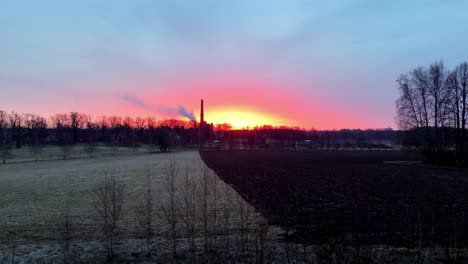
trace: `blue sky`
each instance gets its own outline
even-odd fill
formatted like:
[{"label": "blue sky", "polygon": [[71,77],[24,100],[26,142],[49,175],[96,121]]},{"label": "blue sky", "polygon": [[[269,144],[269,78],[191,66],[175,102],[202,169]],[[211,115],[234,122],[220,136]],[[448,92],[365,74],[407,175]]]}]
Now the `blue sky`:
[{"label": "blue sky", "polygon": [[[395,111],[394,102],[398,96],[395,81],[400,74],[420,65],[426,65],[436,60],[442,60],[451,68],[468,59],[468,1],[454,0],[420,1],[160,1],[19,1],[2,0],[0,6],[0,109],[49,115],[58,112],[79,111],[100,114],[145,114],[145,109],[129,106],[123,110],[121,97],[129,94],[158,105],[183,105],[195,111],[200,98],[188,98],[187,94],[200,94],[219,109],[224,105],[240,105],[256,107],[281,116],[275,107],[281,93],[291,95],[288,110],[284,119],[305,127],[331,128],[346,127],[395,127]],[[245,80],[244,84],[259,83],[271,88],[271,99],[246,100],[227,84],[233,77]],[[205,90],[199,86],[181,85],[181,79],[193,83],[206,83],[218,78],[219,86]],[[309,119],[294,117],[308,112]],[[328,116],[333,116],[334,123],[326,122]]]}]

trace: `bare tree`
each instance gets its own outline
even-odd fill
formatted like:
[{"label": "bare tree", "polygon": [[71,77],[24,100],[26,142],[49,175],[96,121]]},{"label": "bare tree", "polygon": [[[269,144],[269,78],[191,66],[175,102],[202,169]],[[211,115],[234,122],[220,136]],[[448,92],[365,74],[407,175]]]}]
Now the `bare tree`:
[{"label": "bare tree", "polygon": [[55,127],[55,133],[56,139],[62,151],[63,159],[67,159],[69,156],[72,146],[72,136],[70,120],[68,115],[66,114],[56,114],[55,116],[51,117],[51,120]]},{"label": "bare tree", "polygon": [[13,264],[17,262],[15,262],[16,252],[17,243],[16,238],[17,235],[15,230],[12,231],[9,231],[7,234],[8,243],[10,247],[10,255],[11,253],[10,261],[11,259],[10,263]]},{"label": "bare tree", "polygon": [[10,128],[11,128],[13,140],[15,141],[16,148],[21,148],[22,142],[22,133],[23,117],[20,113],[14,112],[12,112],[9,116]]},{"label": "bare tree", "polygon": [[269,228],[268,223],[264,220],[263,219],[255,221],[255,228],[254,228],[256,240],[255,238],[255,241],[256,263],[265,263],[265,255],[267,236]]},{"label": "bare tree", "polygon": [[439,140],[435,140],[436,144],[437,151],[441,150],[445,151],[447,147],[446,144],[446,140],[444,128],[447,126],[447,116],[449,112],[447,111],[449,104],[448,105],[449,93],[446,84],[447,73],[443,62],[439,61],[434,63],[430,65],[428,73],[428,77],[430,101],[431,109],[433,113],[433,117],[435,130],[435,136],[441,139]]},{"label": "bare tree", "polygon": [[122,118],[118,116],[110,116],[112,117],[108,117],[108,123],[111,133],[111,144],[115,151],[116,149],[117,151],[118,146],[119,148],[121,143],[121,138],[120,133],[122,125]]},{"label": "bare tree", "polygon": [[170,129],[169,127],[159,127],[156,129],[157,141],[161,152],[167,152],[169,146],[171,142]]},{"label": "bare tree", "polygon": [[209,170],[208,166],[205,165],[202,170],[202,180],[201,184],[202,184],[201,188],[202,196],[202,216],[203,222],[204,244],[204,249],[206,254],[210,248],[209,249],[210,235],[210,231],[208,226],[209,222],[209,209],[210,187],[209,182],[210,184],[209,175]]},{"label": "bare tree", "polygon": [[183,205],[183,215],[182,219],[186,230],[187,237],[189,241],[191,255],[193,264],[196,262],[196,246],[195,242],[196,214],[196,204],[197,186],[192,175],[190,173],[188,165],[185,171],[182,187],[181,193]]},{"label": "bare tree", "polygon": [[224,237],[223,242],[225,249],[225,254],[228,255],[230,254],[230,249],[231,245],[230,243],[231,239],[230,237],[232,221],[231,220],[233,214],[233,210],[234,208],[232,205],[233,202],[232,197],[232,190],[229,184],[224,184],[224,188],[222,204],[222,233]]},{"label": "bare tree", "polygon": [[133,132],[134,121],[132,117],[126,116],[122,121],[123,133],[124,141],[124,145],[133,147],[134,146],[134,142]]},{"label": "bare tree", "polygon": [[45,131],[47,127],[47,123],[45,119],[39,116],[31,114],[26,114],[25,117],[26,128],[30,130],[31,134],[31,149],[35,159],[36,162],[37,160],[39,155],[42,151],[45,146],[44,146],[43,142],[43,138],[45,134]]},{"label": "bare tree", "polygon": [[140,206],[139,210],[136,212],[139,217],[139,223],[144,232],[144,236],[146,243],[146,247],[147,257],[149,258],[153,249],[151,248],[151,244],[153,240],[154,234],[153,220],[155,211],[154,207],[153,196],[151,190],[151,178],[149,164],[148,165],[146,177],[146,183],[145,181],[146,186],[145,195],[143,201]]},{"label": "bare tree", "polygon": [[65,206],[63,216],[62,238],[63,240],[63,263],[70,263],[71,259],[70,253],[71,247],[71,243],[73,235],[71,218],[70,215],[70,191],[67,191],[65,201]]},{"label": "bare tree", "polygon": [[0,110],[0,133],[1,140],[0,145],[0,149],[2,157],[2,163],[5,164],[6,160],[10,153],[10,149],[11,147],[10,142],[10,138],[8,132],[8,116],[6,112]]},{"label": "bare tree", "polygon": [[95,205],[94,205],[98,218],[98,224],[102,232],[106,250],[107,258],[108,260],[112,260],[115,255],[115,246],[120,234],[120,223],[123,211],[122,210],[124,202],[124,185],[116,177],[114,168],[112,173],[104,172],[104,179],[100,186],[95,190],[96,196]]},{"label": "bare tree", "polygon": [[151,152],[153,151],[155,142],[154,138],[155,136],[155,130],[156,122],[153,117],[150,117],[150,116],[146,119],[147,135],[148,141],[147,139],[148,147],[148,151]]},{"label": "bare tree", "polygon": [[171,157],[170,162],[166,165],[164,173],[164,184],[165,198],[162,204],[162,211],[169,227],[168,231],[170,240],[172,245],[172,255],[174,260],[177,259],[177,235],[178,237],[177,229],[179,221],[179,216],[178,211],[179,203],[177,195],[178,193],[178,186],[177,182],[178,178],[178,169],[174,157]]},{"label": "bare tree", "polygon": [[400,92],[400,96],[396,102],[399,125],[401,129],[407,130],[406,136],[411,139],[412,144],[416,145],[425,155],[428,160],[434,162],[452,162],[450,152],[455,152],[456,163],[461,164],[466,163],[466,122],[468,118],[468,63],[461,63],[455,70],[448,72],[442,62],[435,62],[427,68],[419,67],[401,76],[397,81]]},{"label": "bare tree", "polygon": [[108,122],[108,118],[105,116],[99,116],[97,119],[96,123],[99,128],[100,132],[100,136],[99,137],[102,142],[106,141],[107,131],[109,127]]},{"label": "bare tree", "polygon": [[145,121],[146,123],[145,119],[138,116],[139,117],[135,117],[134,122],[134,130],[133,128],[134,134],[134,148],[138,148],[144,141],[144,137]]},{"label": "bare tree", "polygon": [[429,160],[435,159],[434,155],[445,151],[447,147],[444,129],[448,124],[448,114],[450,94],[446,84],[446,78],[447,74],[443,62],[435,62],[427,69],[419,67],[408,73],[401,75],[397,81],[400,91],[400,97],[396,102],[398,119],[400,128],[417,132],[416,138],[418,146]]},{"label": "bare tree", "polygon": [[217,243],[218,225],[219,225],[217,217],[218,211],[217,212],[218,198],[219,200],[218,193],[218,178],[216,174],[210,172],[206,166],[206,170],[204,173],[204,181],[207,180],[209,190],[207,190],[207,199],[209,196],[208,207],[208,223],[210,227],[210,230],[208,230],[209,236],[209,247],[214,250],[214,247]]},{"label": "bare tree", "polygon": [[72,139],[74,144],[76,144],[78,141],[78,132],[83,126],[86,120],[86,116],[80,113],[74,112],[70,112],[69,117],[70,122],[70,126],[72,131],[73,138]]},{"label": "bare tree", "polygon": [[465,62],[456,67],[448,76],[447,81],[447,85],[450,91],[450,96],[451,112],[453,116],[453,120],[454,126],[456,130],[456,151],[458,162],[466,162],[465,146],[466,130],[467,121],[468,115],[468,63]]},{"label": "bare tree", "polygon": [[239,194],[236,198],[237,209],[236,213],[238,216],[238,230],[239,232],[237,242],[238,248],[240,248],[242,258],[246,257],[245,256],[247,243],[247,209],[244,201],[240,195]]},{"label": "bare tree", "polygon": [[97,124],[93,122],[93,118],[91,116],[87,116],[86,119],[85,123],[86,129],[86,144],[84,148],[85,152],[87,153],[90,158],[93,158],[96,151],[96,148],[98,137],[97,133],[99,128]]}]

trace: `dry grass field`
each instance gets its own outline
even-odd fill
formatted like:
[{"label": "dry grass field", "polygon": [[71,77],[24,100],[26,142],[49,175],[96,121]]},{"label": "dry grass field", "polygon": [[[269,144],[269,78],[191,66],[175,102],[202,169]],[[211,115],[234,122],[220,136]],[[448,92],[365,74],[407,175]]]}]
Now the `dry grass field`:
[{"label": "dry grass field", "polygon": [[[124,203],[119,238],[129,243],[136,238],[141,238],[140,218],[138,210],[145,201],[147,175],[149,170],[151,182],[151,191],[154,201],[155,216],[153,220],[154,240],[163,244],[167,241],[168,223],[161,209],[168,199],[167,178],[167,168],[171,161],[175,162],[177,169],[176,189],[178,217],[182,218],[182,209],[183,183],[188,176],[196,185],[197,226],[195,233],[198,238],[203,237],[201,208],[203,204],[204,173],[208,173],[209,181],[208,213],[211,220],[214,211],[218,213],[217,228],[221,228],[221,217],[229,199],[231,232],[235,233],[237,228],[236,219],[240,215],[234,212],[240,207],[252,219],[259,219],[253,208],[240,197],[230,186],[226,185],[210,170],[206,167],[196,151],[143,154],[94,158],[12,163],[0,166],[0,262],[9,259],[12,244],[16,245],[17,260],[23,253],[23,260],[33,262],[47,255],[53,255],[48,260],[60,258],[67,200],[68,198],[73,243],[84,245],[94,251],[100,247],[95,242],[103,240],[95,208],[96,200],[96,190],[104,180],[106,172],[111,175],[114,173],[119,182],[124,185]],[[186,237],[183,222],[179,220],[177,231],[179,240]],[[211,221],[208,228],[212,229]]]},{"label": "dry grass field", "polygon": [[[28,162],[35,161],[59,160],[63,159],[63,148],[57,145],[47,145],[42,148],[36,153],[34,148],[27,146],[23,146],[20,149],[14,148],[10,150],[10,154],[7,159],[7,163]],[[155,146],[151,147],[147,145],[141,145],[137,147],[113,147],[108,144],[101,144],[96,144],[96,145],[92,152],[93,157],[97,157],[124,156],[128,155],[148,153],[156,150]],[[87,144],[77,144],[73,146],[70,146],[67,152],[68,159],[89,158],[90,154],[87,150]]]},{"label": "dry grass field", "polygon": [[[125,184],[125,196],[124,211],[130,212],[125,215],[126,227],[132,227],[133,215],[132,211],[142,201],[145,190],[146,175],[149,167],[152,180],[152,188],[156,196],[163,195],[162,175],[164,168],[171,158],[175,158],[180,165],[189,167],[193,171],[200,171],[203,164],[198,157],[198,152],[183,152],[174,154],[150,154],[87,159],[61,160],[53,161],[7,164],[0,167],[0,190],[2,197],[0,204],[0,213],[2,217],[0,221],[1,230],[15,230],[19,238],[29,241],[52,241],[56,239],[56,232],[63,213],[68,189],[70,194],[70,205],[72,218],[79,226],[80,233],[79,238],[85,240],[94,238],[96,233],[93,227],[95,211],[93,207],[95,196],[94,191],[104,178],[105,173],[115,171],[116,176]],[[2,241],[6,240],[4,232],[0,239]],[[193,174],[194,178],[200,174]]]}]

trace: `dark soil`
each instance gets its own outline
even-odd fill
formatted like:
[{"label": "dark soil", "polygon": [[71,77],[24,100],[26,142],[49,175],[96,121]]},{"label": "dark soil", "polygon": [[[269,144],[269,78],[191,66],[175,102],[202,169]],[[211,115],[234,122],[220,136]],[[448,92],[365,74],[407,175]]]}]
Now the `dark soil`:
[{"label": "dark soil", "polygon": [[201,157],[225,182],[231,185],[250,203],[254,206],[272,223],[283,227],[287,232],[286,237],[301,242],[316,244],[338,239],[347,243],[378,244],[409,247],[420,246],[468,246],[468,170],[441,168],[417,164],[401,164],[387,163],[383,161],[415,161],[421,159],[417,153],[397,151],[202,151]]}]

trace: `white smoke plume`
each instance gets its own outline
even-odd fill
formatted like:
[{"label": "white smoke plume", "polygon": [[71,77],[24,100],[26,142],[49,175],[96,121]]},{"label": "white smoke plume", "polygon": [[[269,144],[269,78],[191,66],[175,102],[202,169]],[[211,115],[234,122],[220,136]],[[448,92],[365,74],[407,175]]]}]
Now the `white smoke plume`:
[{"label": "white smoke plume", "polygon": [[121,96],[120,95],[120,99],[126,102],[144,109],[154,112],[162,113],[170,115],[177,115],[177,114],[185,117],[191,120],[192,121],[196,121],[196,119],[194,113],[192,112],[187,111],[186,108],[180,105],[177,108],[165,106],[159,106],[150,104],[141,99],[134,95],[129,94],[125,94]]}]

